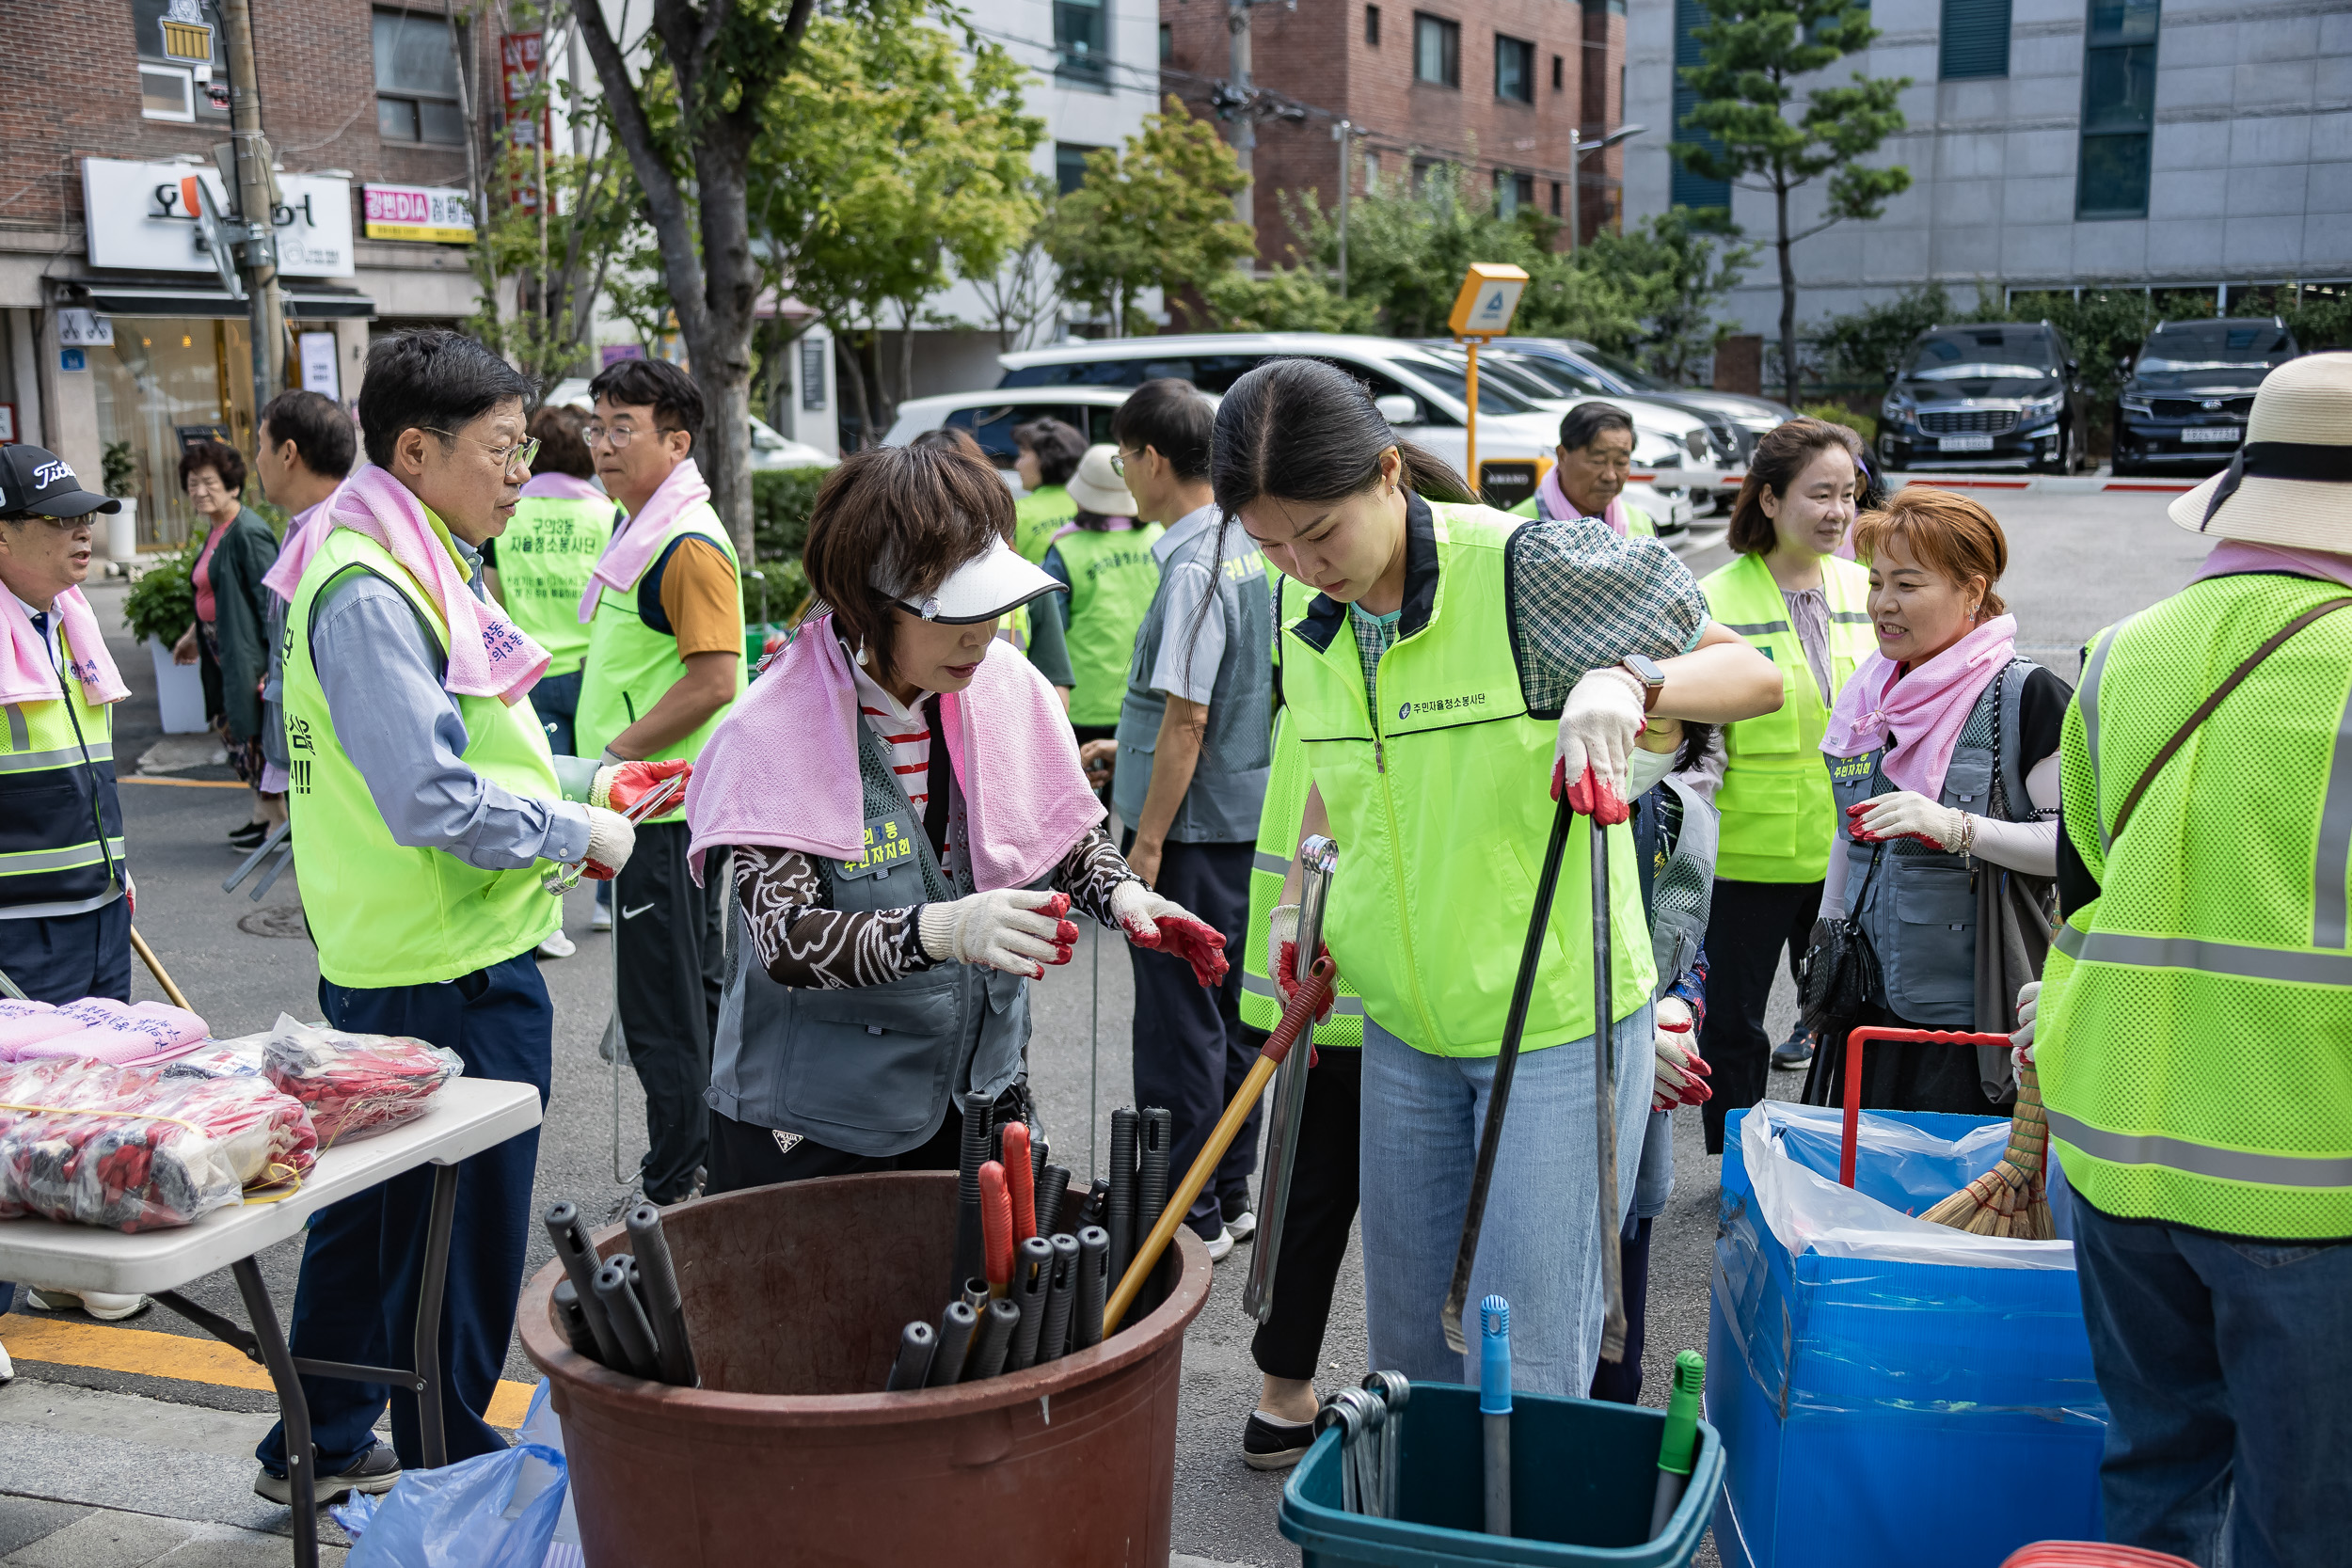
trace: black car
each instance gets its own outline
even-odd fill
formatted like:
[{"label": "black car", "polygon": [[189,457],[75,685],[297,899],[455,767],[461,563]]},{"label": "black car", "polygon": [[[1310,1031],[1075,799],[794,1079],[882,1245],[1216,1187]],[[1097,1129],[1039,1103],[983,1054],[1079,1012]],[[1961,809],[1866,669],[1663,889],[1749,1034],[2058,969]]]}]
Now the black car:
[{"label": "black car", "polygon": [[1971,467],[2031,467],[2056,473],[2071,473],[2083,464],[2087,409],[2077,362],[2062,335],[2047,322],[2033,324],[1987,324],[1931,327],[1920,335],[1896,366],[1881,410],[1881,457],[1890,468]]},{"label": "black car", "polygon": [[2227,462],[2243,441],[2256,388],[2270,370],[2299,355],[2298,344],[2279,317],[2264,319],[2207,319],[2162,323],[2147,338],[2119,395],[2114,420],[2114,472],[2123,474],[2193,465],[2207,472]]}]

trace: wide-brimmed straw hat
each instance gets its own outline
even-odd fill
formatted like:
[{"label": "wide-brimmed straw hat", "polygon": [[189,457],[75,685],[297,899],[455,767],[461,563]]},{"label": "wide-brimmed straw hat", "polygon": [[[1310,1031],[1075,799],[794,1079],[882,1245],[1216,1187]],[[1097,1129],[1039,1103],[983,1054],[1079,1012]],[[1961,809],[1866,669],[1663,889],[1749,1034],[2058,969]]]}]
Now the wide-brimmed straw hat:
[{"label": "wide-brimmed straw hat", "polygon": [[2257,391],[2244,442],[2228,468],[2172,501],[2169,517],[2189,531],[2261,544],[2352,553],[2352,353],[2323,353],[2299,357],[2270,372]]},{"label": "wide-brimmed straw hat", "polygon": [[1111,463],[1119,449],[1108,442],[1089,447],[1066,486],[1068,496],[1079,508],[1098,515],[1134,517],[1137,507],[1123,481]]}]

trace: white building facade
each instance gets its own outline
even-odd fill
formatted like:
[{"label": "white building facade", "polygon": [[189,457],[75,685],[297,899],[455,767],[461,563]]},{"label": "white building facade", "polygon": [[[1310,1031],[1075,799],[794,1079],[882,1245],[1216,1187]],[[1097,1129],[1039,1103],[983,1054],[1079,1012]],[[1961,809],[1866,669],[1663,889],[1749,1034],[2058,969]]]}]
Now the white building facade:
[{"label": "white building facade", "polygon": [[[1979,283],[2014,291],[2106,286],[2216,289],[2352,281],[2352,5],[2323,0],[1874,0],[1878,42],[1822,76],[1839,82],[1851,71],[1914,79],[1900,101],[1910,127],[1872,159],[1909,167],[1915,183],[1874,222],[1839,224],[1794,247],[1801,325],[1937,280],[1967,303]],[[1706,20],[1695,0],[1630,0],[1626,119],[1651,129],[1628,146],[1625,177],[1628,223],[1673,205],[1728,205],[1750,240],[1768,244],[1728,309],[1747,331],[1774,332],[1779,306],[1771,198],[1692,176],[1666,150],[1692,102],[1675,69],[1696,59],[1692,29]],[[1791,199],[1793,230],[1817,222],[1823,190],[1817,182]]]}]

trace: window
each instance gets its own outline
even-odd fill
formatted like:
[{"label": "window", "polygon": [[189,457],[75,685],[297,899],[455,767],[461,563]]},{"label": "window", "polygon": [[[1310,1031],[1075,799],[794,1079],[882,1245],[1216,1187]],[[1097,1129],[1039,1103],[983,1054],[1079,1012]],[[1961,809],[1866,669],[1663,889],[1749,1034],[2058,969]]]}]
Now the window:
[{"label": "window", "polygon": [[192,74],[184,69],[141,65],[139,71],[142,118],[180,121],[192,121],[196,119]]},{"label": "window", "polygon": [[1158,36],[1159,60],[1164,65],[1172,64],[1174,57],[1172,24],[1163,23],[1159,25]]},{"label": "window", "polygon": [[1363,36],[1366,47],[1378,48],[1380,41],[1380,8],[1376,5],[1365,6]]},{"label": "window", "polygon": [[1534,43],[1499,34],[1495,38],[1494,90],[1498,99],[1532,104],[1534,94],[1534,70],[1535,49]]},{"label": "window", "polygon": [[142,118],[185,123],[203,121],[226,124],[230,101],[222,55],[224,28],[214,0],[131,0]]},{"label": "window", "polygon": [[1549,182],[1549,210],[1552,216],[1557,219],[1563,215],[1563,186],[1562,182],[1555,180]]},{"label": "window", "polygon": [[1555,53],[1551,57],[1550,68],[1550,81],[1551,90],[1558,92],[1564,90],[1564,56]]},{"label": "window", "polygon": [[1415,77],[1418,82],[1457,88],[1460,85],[1459,63],[1460,31],[1457,23],[1426,14],[1415,13]]},{"label": "window", "polygon": [[1108,64],[1104,0],[1054,0],[1053,10],[1056,46],[1060,55],[1056,76],[1065,81],[1108,90]]},{"label": "window", "polygon": [[1057,142],[1055,146],[1057,181],[1059,194],[1067,195],[1077,189],[1083,182],[1086,172],[1085,157],[1099,149],[1090,145]]},{"label": "window", "polygon": [[[1675,63],[1677,68],[1673,94],[1673,125],[1677,137],[1709,149],[1719,144],[1711,134],[1685,122],[1697,102],[1696,90],[1681,80],[1679,68],[1699,65],[1701,51],[1692,32],[1709,20],[1700,0],[1675,0]],[[1670,177],[1670,202],[1697,210],[1728,208],[1731,202],[1729,182],[1696,175],[1676,159]]]},{"label": "window", "polygon": [[462,146],[467,138],[458,102],[457,56],[448,24],[438,15],[378,9],[373,16],[373,43],[380,135],[387,141]]},{"label": "window", "polygon": [[1364,186],[1368,193],[1377,192],[1380,169],[1378,152],[1367,150],[1363,155],[1363,166]]},{"label": "window", "polygon": [[1942,0],[1939,74],[1945,80],[2006,77],[2009,73],[2011,0]]},{"label": "window", "polygon": [[803,338],[801,344],[801,408],[811,411],[822,410],[826,405],[825,388],[827,347],[825,343]]},{"label": "window", "polygon": [[1512,216],[1523,206],[1533,209],[1535,195],[1534,175],[1497,168],[1493,173],[1493,184],[1497,214],[1507,219]]},{"label": "window", "polygon": [[2151,137],[2160,0],[2090,0],[2077,182],[2077,216],[2084,219],[2137,218],[2147,214]]}]

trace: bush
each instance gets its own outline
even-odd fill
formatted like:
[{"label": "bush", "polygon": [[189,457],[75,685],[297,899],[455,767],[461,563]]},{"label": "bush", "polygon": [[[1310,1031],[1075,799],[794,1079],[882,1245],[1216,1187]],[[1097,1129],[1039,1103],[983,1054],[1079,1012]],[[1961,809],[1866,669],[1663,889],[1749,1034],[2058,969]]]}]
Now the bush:
[{"label": "bush", "polygon": [[1856,412],[1843,404],[1831,403],[1820,403],[1804,406],[1798,411],[1803,415],[1847,427],[1859,435],[1867,446],[1874,444],[1878,429],[1878,420],[1870,415]]},{"label": "bush", "polygon": [[755,471],[753,476],[755,557],[760,562],[796,560],[805,543],[809,519],[818,489],[830,469],[807,467],[784,469]]},{"label": "bush", "polygon": [[125,622],[135,636],[143,641],[151,636],[169,647],[183,635],[196,619],[192,574],[206,535],[196,531],[178,551],[156,560],[141,573],[126,596]]}]

